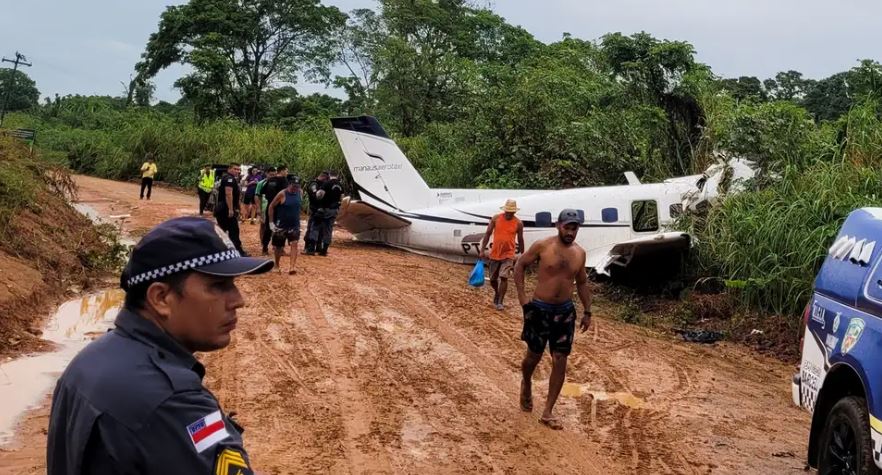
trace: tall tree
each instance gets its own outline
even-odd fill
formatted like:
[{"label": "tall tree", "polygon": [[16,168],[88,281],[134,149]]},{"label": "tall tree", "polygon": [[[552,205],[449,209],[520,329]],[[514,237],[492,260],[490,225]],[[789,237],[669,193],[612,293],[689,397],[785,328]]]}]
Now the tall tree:
[{"label": "tall tree", "polygon": [[686,79],[692,75],[706,75],[707,67],[694,61],[694,48],[687,42],[659,40],[646,33],[642,32],[629,36],[615,33],[604,36],[601,42],[601,49],[611,75],[624,81],[633,94],[649,103],[660,107],[666,112],[668,120],[668,135],[667,154],[675,165],[670,169],[675,173],[691,173],[691,154],[701,135],[701,127],[704,121],[703,113],[696,99],[687,88],[682,87]]},{"label": "tall tree", "polygon": [[156,88],[154,83],[141,77],[133,77],[128,84],[122,83],[126,97],[125,103],[127,107],[133,103],[139,106],[149,106],[155,92]]},{"label": "tall tree", "polygon": [[848,81],[849,95],[855,100],[860,100],[868,98],[882,99],[882,64],[873,60],[868,59],[860,60],[860,65],[851,69],[848,73]]},{"label": "tall tree", "polygon": [[150,81],[145,81],[138,84],[134,92],[134,100],[137,105],[145,107],[150,105],[157,86]]},{"label": "tall tree", "polygon": [[375,107],[375,92],[377,80],[377,73],[374,62],[386,32],[381,18],[375,11],[368,9],[358,9],[350,12],[347,22],[336,35],[337,58],[346,70],[347,74],[335,77],[334,84],[344,90],[348,95],[347,108],[357,113],[371,113]]},{"label": "tall tree", "polygon": [[802,73],[794,70],[777,73],[774,80],[769,83],[767,89],[771,96],[778,100],[799,100],[803,98],[808,90],[814,84],[813,80],[803,78]]},{"label": "tall tree", "polygon": [[324,121],[328,117],[342,114],[343,104],[340,99],[323,94],[314,94],[307,96],[302,96],[292,87],[282,87],[268,91],[264,98],[267,104],[267,113],[266,120],[281,126],[295,125],[304,120],[312,118],[319,118]]},{"label": "tall tree", "polygon": [[38,105],[40,94],[35,83],[27,74],[22,71],[15,71],[13,76],[13,69],[4,68],[0,70],[0,106],[6,98],[8,93],[8,100],[6,107],[6,111],[15,111],[28,109]]},{"label": "tall tree", "polygon": [[324,6],[317,0],[191,0],[186,4],[168,7],[161,17],[158,31],[151,35],[141,61],[136,67],[140,80],[151,77],[171,64],[182,63],[192,66],[194,72],[176,81],[176,85],[194,106],[201,118],[209,118],[227,114],[239,117],[250,123],[257,122],[265,112],[263,96],[268,88],[280,83],[294,83],[300,74],[315,78],[327,78],[333,54],[329,46],[331,33],[341,25],[345,17],[337,8]]},{"label": "tall tree", "polygon": [[471,8],[465,0],[381,0],[381,14],[382,28],[387,33],[375,50],[373,65],[376,82],[375,98],[380,106],[380,113],[391,119],[401,133],[408,136],[416,135],[432,122],[449,122],[459,117],[465,104],[471,100],[476,88],[475,82],[480,76],[479,69],[490,62],[516,62],[539,44],[525,30],[506,24],[503,19],[488,10]]},{"label": "tall tree", "polygon": [[750,76],[742,76],[736,79],[730,78],[721,80],[720,85],[723,89],[730,93],[733,98],[740,100],[747,100],[763,102],[768,100],[768,96],[765,85],[758,78]]},{"label": "tall tree", "polygon": [[853,101],[849,98],[848,85],[848,72],[843,72],[815,82],[808,88],[801,104],[812,114],[817,121],[824,121],[835,120],[849,111]]}]

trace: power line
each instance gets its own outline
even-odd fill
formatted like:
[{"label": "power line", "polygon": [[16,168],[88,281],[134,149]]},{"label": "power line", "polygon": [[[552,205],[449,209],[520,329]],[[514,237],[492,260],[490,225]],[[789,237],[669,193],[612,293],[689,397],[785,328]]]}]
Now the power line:
[{"label": "power line", "polygon": [[12,74],[4,98],[2,106],[0,109],[0,125],[1,127],[4,119],[10,95],[15,86],[16,74],[19,65],[30,67],[33,65],[27,62],[27,58],[16,50],[14,61],[3,57],[0,63],[5,62],[13,63],[14,65]]}]

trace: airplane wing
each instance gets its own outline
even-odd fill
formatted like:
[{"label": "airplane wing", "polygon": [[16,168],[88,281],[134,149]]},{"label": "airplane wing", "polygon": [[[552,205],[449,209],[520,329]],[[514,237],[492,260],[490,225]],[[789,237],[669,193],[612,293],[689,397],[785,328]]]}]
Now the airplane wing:
[{"label": "airplane wing", "polygon": [[619,243],[614,246],[592,266],[598,274],[609,275],[612,266],[627,267],[633,260],[650,256],[656,253],[689,249],[691,239],[688,234],[680,232],[668,232],[635,239]]},{"label": "airplane wing", "polygon": [[345,228],[353,234],[361,233],[375,229],[397,229],[407,227],[412,223],[408,220],[391,214],[363,201],[344,199],[343,205],[340,214],[337,219],[337,223]]}]

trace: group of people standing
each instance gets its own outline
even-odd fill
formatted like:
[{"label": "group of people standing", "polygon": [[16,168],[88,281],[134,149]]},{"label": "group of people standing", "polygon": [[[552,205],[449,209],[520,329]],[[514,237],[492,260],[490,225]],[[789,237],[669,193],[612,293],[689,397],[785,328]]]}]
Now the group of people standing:
[{"label": "group of people standing", "polygon": [[[239,223],[249,221],[253,224],[259,219],[260,226],[258,231],[262,254],[268,256],[270,243],[273,247],[276,266],[280,273],[279,263],[286,250],[290,260],[288,273],[292,275],[296,273],[295,265],[299,253],[298,244],[301,236],[300,219],[304,198],[309,204],[309,217],[305,238],[304,254],[326,256],[332,240],[332,231],[343,196],[343,188],[336,173],[329,171],[322,172],[303,190],[299,177],[289,174],[286,166],[268,167],[264,172],[252,166],[245,180],[240,180],[241,165],[233,162],[217,183],[217,200],[213,213],[220,228],[226,232],[240,253],[246,255],[241,243]],[[204,213],[206,205],[215,186],[214,170],[207,164],[201,172],[198,187],[200,215]]]}]

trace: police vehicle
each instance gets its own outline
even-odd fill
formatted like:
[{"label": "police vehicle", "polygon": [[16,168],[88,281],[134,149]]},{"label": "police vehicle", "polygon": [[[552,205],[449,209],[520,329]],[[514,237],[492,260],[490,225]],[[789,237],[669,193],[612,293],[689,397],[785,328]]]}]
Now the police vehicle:
[{"label": "police vehicle", "polygon": [[864,208],[853,211],[848,217],[831,247],[815,280],[815,289],[805,310],[801,365],[798,373],[793,376],[792,396],[795,403],[813,413],[808,446],[808,464],[823,474],[861,474],[876,473],[882,466],[882,208]]}]

